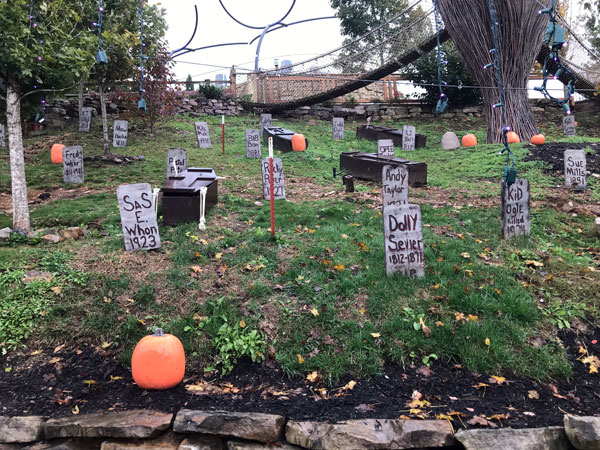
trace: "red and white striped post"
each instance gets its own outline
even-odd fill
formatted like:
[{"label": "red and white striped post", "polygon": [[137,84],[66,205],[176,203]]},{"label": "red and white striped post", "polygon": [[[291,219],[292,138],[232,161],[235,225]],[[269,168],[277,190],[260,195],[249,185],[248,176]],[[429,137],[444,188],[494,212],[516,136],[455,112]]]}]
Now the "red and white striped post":
[{"label": "red and white striped post", "polygon": [[271,233],[274,238],[275,236],[275,212],[274,208],[275,204],[274,199],[274,177],[273,154],[273,138],[269,136],[268,141],[269,163],[269,181],[270,201],[271,223]]}]

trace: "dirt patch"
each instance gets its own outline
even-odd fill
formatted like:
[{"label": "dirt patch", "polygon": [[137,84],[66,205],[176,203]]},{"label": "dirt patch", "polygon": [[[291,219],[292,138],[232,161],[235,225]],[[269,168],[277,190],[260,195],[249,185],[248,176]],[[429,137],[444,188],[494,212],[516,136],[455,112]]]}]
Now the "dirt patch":
[{"label": "dirt patch", "polygon": [[546,173],[562,175],[564,172],[564,151],[568,149],[583,149],[590,148],[594,153],[587,153],[587,170],[592,174],[596,174],[600,175],[600,143],[565,143],[555,142],[537,146],[530,145],[525,147],[531,152],[525,161],[543,161],[549,165],[543,169]]}]

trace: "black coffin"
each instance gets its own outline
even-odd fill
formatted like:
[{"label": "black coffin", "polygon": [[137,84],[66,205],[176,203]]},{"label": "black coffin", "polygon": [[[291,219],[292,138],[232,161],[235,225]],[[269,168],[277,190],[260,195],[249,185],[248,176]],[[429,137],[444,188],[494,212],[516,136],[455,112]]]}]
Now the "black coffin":
[{"label": "black coffin", "polygon": [[395,157],[393,158],[383,158],[374,153],[363,153],[355,151],[356,152],[344,152],[340,153],[340,170],[346,174],[352,175],[357,178],[381,182],[382,178],[383,165],[391,165],[395,167],[402,165],[406,167],[409,175],[408,180],[409,186],[423,186],[427,184],[427,167],[426,163],[412,161]]},{"label": "black coffin", "polygon": [[[376,141],[382,139],[391,139],[393,142],[395,147],[402,148],[402,131],[403,130],[371,125],[367,127],[367,125],[361,125],[356,128],[356,137],[360,139],[365,139],[371,141]],[[426,136],[421,134],[415,134],[415,148],[426,147]]]},{"label": "black coffin", "polygon": [[[264,142],[268,142],[268,138],[271,137],[273,138],[273,148],[284,152],[289,152],[293,151],[292,144],[292,137],[296,132],[279,127],[275,127],[264,127],[263,132],[263,136]],[[308,149],[308,141],[305,137],[306,143],[306,149]]]},{"label": "black coffin", "polygon": [[176,176],[170,177],[164,184],[161,190],[162,196],[162,206],[163,224],[171,226],[190,221],[199,222],[200,216],[200,187],[207,187],[205,212],[218,203],[218,186],[217,177],[213,169],[209,168],[189,168],[185,171],[181,172]]}]

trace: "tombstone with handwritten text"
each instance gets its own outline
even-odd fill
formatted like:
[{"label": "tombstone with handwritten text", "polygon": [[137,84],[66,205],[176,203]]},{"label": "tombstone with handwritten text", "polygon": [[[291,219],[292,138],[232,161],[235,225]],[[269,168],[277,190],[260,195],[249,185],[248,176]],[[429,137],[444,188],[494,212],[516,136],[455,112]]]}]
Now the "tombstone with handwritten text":
[{"label": "tombstone with handwritten text", "polygon": [[408,204],[408,171],[405,166],[400,165],[395,167],[391,165],[384,165],[382,171],[382,186],[383,208],[391,205],[393,206]]},{"label": "tombstone with handwritten text", "polygon": [[342,117],[334,117],[332,120],[332,136],[333,140],[343,140],[344,138],[344,118]]},{"label": "tombstone with handwritten text", "polygon": [[[273,158],[273,174],[274,196],[275,200],[286,198],[285,193],[285,189],[283,167],[281,158]],[[264,158],[261,162],[263,188],[263,192],[265,200],[269,200],[270,198],[269,160],[270,158]]]},{"label": "tombstone with handwritten text", "polygon": [[114,122],[113,143],[113,147],[126,147],[127,143],[128,129],[128,121],[122,120],[115,120]]},{"label": "tombstone with handwritten text", "polygon": [[404,125],[402,129],[402,150],[415,150],[416,128],[413,126]]},{"label": "tombstone with handwritten text", "polygon": [[169,148],[167,155],[167,178],[174,176],[176,176],[183,171],[187,170],[187,153],[185,149],[179,148]]},{"label": "tombstone with handwritten text", "polygon": [[261,127],[260,131],[262,136],[265,127],[271,127],[272,125],[272,114],[261,114],[260,117],[260,121]]},{"label": "tombstone with handwritten text", "polygon": [[195,122],[195,129],[199,148],[212,148],[210,137],[208,126],[207,122]]},{"label": "tombstone with handwritten text", "polygon": [[79,131],[88,132],[90,131],[90,128],[92,116],[92,108],[88,107],[83,107],[85,108],[82,108],[79,120]]},{"label": "tombstone with handwritten text", "polygon": [[145,250],[160,248],[161,244],[157,222],[154,207],[152,191],[150,184],[146,183],[137,183],[139,184],[122,185],[118,187],[117,194],[126,251]]},{"label": "tombstone with handwritten text", "polygon": [[66,183],[84,183],[83,147],[79,146],[71,146],[69,147],[64,147],[62,151],[63,153],[63,181]]},{"label": "tombstone with handwritten text", "polygon": [[0,124],[0,148],[5,148],[6,146],[6,141],[5,126],[2,124]]},{"label": "tombstone with handwritten text", "polygon": [[501,204],[502,210],[501,214],[502,224],[502,238],[509,239],[519,236],[530,236],[530,189],[529,180],[517,178],[514,184],[507,185],[503,180],[501,184]]},{"label": "tombstone with handwritten text", "polygon": [[255,129],[248,129],[245,131],[246,143],[246,154],[247,158],[261,158],[261,147],[260,134],[259,130]]},{"label": "tombstone with handwritten text", "polygon": [[381,139],[377,141],[377,152],[379,157],[386,158],[394,158],[394,145],[392,139]]},{"label": "tombstone with handwritten text", "polygon": [[584,191],[587,187],[587,172],[586,155],[584,150],[575,150],[569,149],[564,151],[564,164],[565,186],[568,188],[572,188],[576,191]]},{"label": "tombstone with handwritten text", "polygon": [[422,232],[422,220],[420,206],[409,204],[404,205],[391,205],[383,208],[384,245],[386,274],[390,276],[397,273],[412,277],[424,277],[424,250]]},{"label": "tombstone with handwritten text", "polygon": [[575,119],[574,115],[567,115],[563,117],[563,132],[564,136],[576,136],[576,130]]}]

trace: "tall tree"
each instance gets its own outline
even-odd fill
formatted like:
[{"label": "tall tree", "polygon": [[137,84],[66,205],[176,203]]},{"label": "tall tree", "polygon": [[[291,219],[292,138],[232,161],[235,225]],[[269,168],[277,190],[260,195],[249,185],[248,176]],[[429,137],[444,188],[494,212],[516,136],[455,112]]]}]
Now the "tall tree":
[{"label": "tall tree", "polygon": [[186,86],[186,91],[194,91],[194,84],[192,83],[192,79],[191,74],[188,74],[186,81],[185,88]]},{"label": "tall tree", "polygon": [[590,42],[597,51],[600,51],[600,0],[588,0],[583,3],[584,11],[584,24],[587,37]]}]

